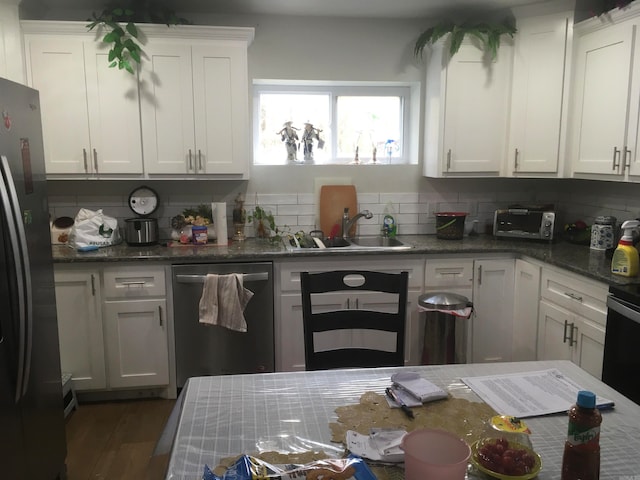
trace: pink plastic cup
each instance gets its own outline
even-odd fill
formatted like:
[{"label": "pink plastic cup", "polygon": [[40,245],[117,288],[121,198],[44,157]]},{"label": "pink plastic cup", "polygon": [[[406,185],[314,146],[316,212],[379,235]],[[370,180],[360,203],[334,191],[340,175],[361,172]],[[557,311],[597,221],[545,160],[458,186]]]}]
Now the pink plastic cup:
[{"label": "pink plastic cup", "polygon": [[462,439],[453,434],[443,430],[433,429],[420,429],[407,433],[402,440],[401,447],[405,453],[405,480],[464,480],[467,466],[471,454],[471,450],[468,444]]}]

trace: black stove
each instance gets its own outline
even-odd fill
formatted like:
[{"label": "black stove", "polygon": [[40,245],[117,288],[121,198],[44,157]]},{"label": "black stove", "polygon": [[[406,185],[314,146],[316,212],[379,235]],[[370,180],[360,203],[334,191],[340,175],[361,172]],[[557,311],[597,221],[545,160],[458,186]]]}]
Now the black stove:
[{"label": "black stove", "polygon": [[637,380],[637,374],[640,370],[640,358],[637,354],[637,349],[640,344],[640,284],[610,286],[607,301],[608,308],[604,352],[602,380],[607,384],[640,405],[640,384]]}]

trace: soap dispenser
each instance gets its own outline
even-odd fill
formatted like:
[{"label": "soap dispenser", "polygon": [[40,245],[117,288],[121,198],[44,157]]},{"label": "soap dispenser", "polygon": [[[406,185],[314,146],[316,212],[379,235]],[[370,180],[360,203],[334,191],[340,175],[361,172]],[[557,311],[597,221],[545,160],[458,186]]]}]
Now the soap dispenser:
[{"label": "soap dispenser", "polygon": [[640,228],[640,221],[636,220],[628,220],[623,223],[621,227],[623,234],[613,255],[611,266],[611,272],[618,275],[629,277],[633,277],[637,275],[639,271],[640,262],[639,253],[633,243],[633,232]]},{"label": "soap dispenser", "polygon": [[397,230],[397,225],[395,219],[393,215],[394,211],[393,206],[389,201],[385,208],[384,213],[382,229],[382,236],[385,237],[392,238],[396,236]]}]

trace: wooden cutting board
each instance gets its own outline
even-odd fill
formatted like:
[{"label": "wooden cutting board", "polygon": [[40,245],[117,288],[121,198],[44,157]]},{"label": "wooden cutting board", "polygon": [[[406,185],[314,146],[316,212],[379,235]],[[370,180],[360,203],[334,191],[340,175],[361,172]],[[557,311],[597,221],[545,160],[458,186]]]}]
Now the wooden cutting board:
[{"label": "wooden cutting board", "polygon": [[[328,236],[336,223],[341,227],[343,212],[345,207],[349,207],[349,214],[352,218],[357,212],[357,197],[356,190],[354,185],[323,185],[320,190],[319,210],[320,222],[320,228],[323,232],[324,236]],[[350,229],[350,236],[355,236],[356,224]],[[338,236],[342,232],[338,230]]]}]

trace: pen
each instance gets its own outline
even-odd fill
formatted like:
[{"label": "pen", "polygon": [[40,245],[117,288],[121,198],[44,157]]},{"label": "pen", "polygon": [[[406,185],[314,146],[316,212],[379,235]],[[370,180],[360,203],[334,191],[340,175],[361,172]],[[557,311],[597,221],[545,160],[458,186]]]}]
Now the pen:
[{"label": "pen", "polygon": [[399,405],[401,409],[409,418],[413,419],[414,417],[413,413],[409,407],[396,395],[392,388],[387,387],[385,390],[387,396],[392,400]]}]

